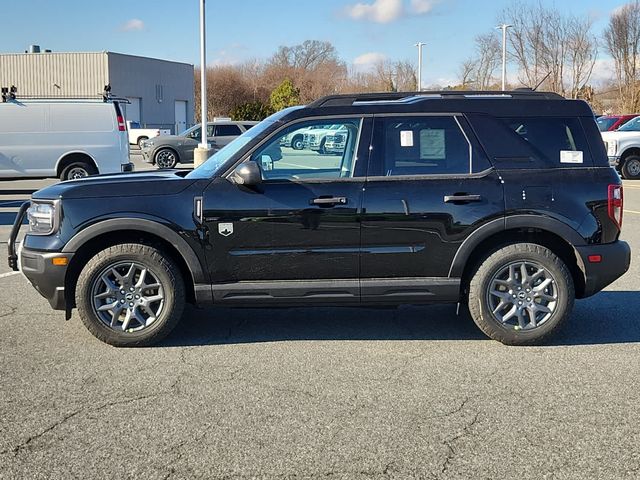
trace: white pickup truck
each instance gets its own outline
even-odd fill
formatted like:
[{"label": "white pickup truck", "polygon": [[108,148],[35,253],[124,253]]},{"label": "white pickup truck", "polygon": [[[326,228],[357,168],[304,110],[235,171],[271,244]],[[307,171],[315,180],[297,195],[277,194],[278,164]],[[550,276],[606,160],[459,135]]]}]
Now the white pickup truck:
[{"label": "white pickup truck", "polygon": [[168,135],[172,132],[168,129],[149,129],[141,128],[141,126],[138,122],[132,121],[127,121],[127,127],[129,139],[129,144],[136,144],[142,149],[142,142],[149,139],[162,135]]}]

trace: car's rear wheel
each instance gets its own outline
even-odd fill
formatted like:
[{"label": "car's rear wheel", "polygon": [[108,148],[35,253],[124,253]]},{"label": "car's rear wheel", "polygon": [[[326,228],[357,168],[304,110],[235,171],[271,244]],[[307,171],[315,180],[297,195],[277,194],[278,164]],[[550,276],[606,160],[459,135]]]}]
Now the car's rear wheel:
[{"label": "car's rear wheel", "polygon": [[468,302],[469,310],[474,321],[483,332],[491,338],[510,345],[530,345],[542,343],[559,329],[568,316],[573,306],[575,295],[573,279],[565,263],[549,249],[540,245],[528,243],[518,243],[501,248],[486,258],[477,269],[470,282]]},{"label": "car's rear wheel", "polygon": [[178,162],[178,158],[176,152],[169,148],[163,148],[157,151],[154,157],[154,161],[158,168],[163,169],[170,169],[175,167]]},{"label": "car's rear wheel", "polygon": [[94,336],[104,342],[116,346],[146,346],[156,343],[168,335],[180,320],[185,302],[185,289],[180,270],[170,258],[158,249],[140,244],[118,244],[100,252],[90,259],[79,276],[76,291],[76,303],[83,323]]},{"label": "car's rear wheel", "polygon": [[623,178],[635,180],[640,179],[640,156],[633,155],[626,158],[622,166],[621,171]]},{"label": "car's rear wheel", "polygon": [[61,180],[74,180],[84,178],[88,176],[97,174],[98,173],[96,169],[93,165],[88,162],[82,161],[74,161],[65,167],[62,171],[60,177]]}]

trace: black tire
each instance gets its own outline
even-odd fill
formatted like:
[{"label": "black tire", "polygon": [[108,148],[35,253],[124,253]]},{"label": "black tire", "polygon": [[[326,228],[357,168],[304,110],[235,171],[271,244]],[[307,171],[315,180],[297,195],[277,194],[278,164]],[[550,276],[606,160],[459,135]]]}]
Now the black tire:
[{"label": "black tire", "polygon": [[170,169],[174,168],[178,162],[178,155],[173,149],[169,148],[161,148],[155,153],[154,158],[154,162],[158,168],[163,169]]},{"label": "black tire", "polygon": [[143,145],[142,145],[144,141],[148,140],[148,137],[144,136],[138,138],[137,143],[138,146],[141,150],[143,147]]},{"label": "black tire", "polygon": [[[489,337],[506,345],[533,345],[543,343],[557,331],[569,315],[573,307],[575,296],[573,279],[565,263],[548,248],[536,244],[526,243],[518,243],[503,247],[485,258],[473,275],[469,286],[468,307],[472,318],[478,327]],[[508,290],[507,301],[511,303],[518,315],[520,311],[529,324],[523,329],[520,325],[512,325],[501,322],[493,311],[493,306],[490,302],[495,301],[496,297],[489,294],[493,282],[504,269],[519,262],[530,262],[544,269],[545,280],[550,277],[555,300],[542,306],[549,309],[552,304],[551,313],[543,314],[546,318],[537,327],[531,322],[528,310],[519,310],[520,295],[526,295],[521,299],[525,304],[521,309],[526,309],[526,303],[534,297],[535,293],[523,293],[527,288]],[[508,312],[502,317],[507,317],[511,310],[510,304],[505,304],[502,311]],[[546,288],[541,294],[548,297]],[[519,321],[515,318],[507,321]],[[501,299],[498,307],[503,304]],[[537,314],[533,313],[534,320]]]},{"label": "black tire", "polygon": [[67,180],[73,180],[83,178],[88,176],[97,174],[98,172],[95,166],[87,161],[73,161],[63,169],[60,175],[60,179],[64,181]]},{"label": "black tire", "polygon": [[624,161],[622,165],[621,171],[623,179],[636,180],[640,179],[640,156],[632,155],[627,157]]},{"label": "black tire", "polygon": [[291,147],[295,150],[302,150],[304,147],[304,140],[302,135],[297,135],[292,139],[291,143]]},{"label": "black tire", "polygon": [[[183,279],[179,269],[171,259],[156,248],[139,244],[118,244],[103,250],[90,259],[81,272],[76,287],[76,304],[82,321],[88,330],[98,339],[113,346],[128,347],[149,346],[155,344],[167,336],[180,321],[185,303],[185,288]],[[149,322],[150,316],[145,320],[151,324],[144,326],[134,318],[135,323],[128,322],[128,325],[138,325],[138,330],[130,329],[122,330],[125,326],[123,320],[110,327],[100,315],[107,316],[105,312],[98,313],[96,305],[97,299],[96,293],[106,272],[115,266],[122,265],[126,266],[129,262],[147,269],[146,275],[150,275],[154,282],[162,288],[163,299],[158,301],[161,305],[153,321]],[[118,312],[117,319],[123,319],[129,310],[138,314],[145,311],[144,307],[127,308],[125,303],[123,313]],[[129,294],[126,281],[121,281],[116,290],[120,289],[133,297],[125,300],[135,302],[133,294]],[[118,305],[118,298],[107,298],[104,302],[110,302],[115,299],[114,305]],[[153,295],[161,292],[158,288]],[[112,318],[117,317],[108,311]]]},{"label": "black tire", "polygon": [[322,154],[326,154],[325,146],[326,140],[327,139],[322,139],[318,152],[318,153]]}]

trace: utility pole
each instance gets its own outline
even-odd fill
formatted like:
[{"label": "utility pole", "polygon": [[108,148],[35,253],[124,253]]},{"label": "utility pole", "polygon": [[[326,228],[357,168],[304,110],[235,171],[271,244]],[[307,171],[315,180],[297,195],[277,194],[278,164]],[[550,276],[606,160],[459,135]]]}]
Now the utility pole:
[{"label": "utility pole", "polygon": [[513,25],[503,24],[495,28],[502,30],[502,91],[504,92],[506,89],[506,66],[507,44],[507,29]]},{"label": "utility pole", "polygon": [[200,0],[200,41],[201,59],[200,63],[201,73],[201,142],[194,151],[194,167],[197,167],[206,161],[210,152],[210,147],[207,136],[207,120],[208,116],[207,107],[207,89],[206,46],[206,28],[205,5],[205,0]]},{"label": "utility pole", "polygon": [[417,84],[417,89],[418,91],[422,91],[422,66],[423,62],[422,47],[427,44],[426,43],[420,42],[417,43],[413,45],[417,47],[418,47],[418,61]]}]

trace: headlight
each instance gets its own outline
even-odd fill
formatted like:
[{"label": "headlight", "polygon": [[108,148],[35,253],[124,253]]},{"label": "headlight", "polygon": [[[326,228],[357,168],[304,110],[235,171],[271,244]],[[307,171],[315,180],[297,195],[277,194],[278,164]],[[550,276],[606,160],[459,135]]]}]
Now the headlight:
[{"label": "headlight", "polygon": [[154,144],[153,140],[144,140],[142,143],[142,148],[145,148],[153,146]]},{"label": "headlight", "polygon": [[607,143],[607,152],[608,156],[615,156],[617,152],[617,141],[613,140],[609,140]]},{"label": "headlight", "polygon": [[32,202],[27,211],[27,216],[29,224],[29,233],[36,235],[48,235],[54,232],[57,228],[57,207],[56,203],[44,203]]}]

